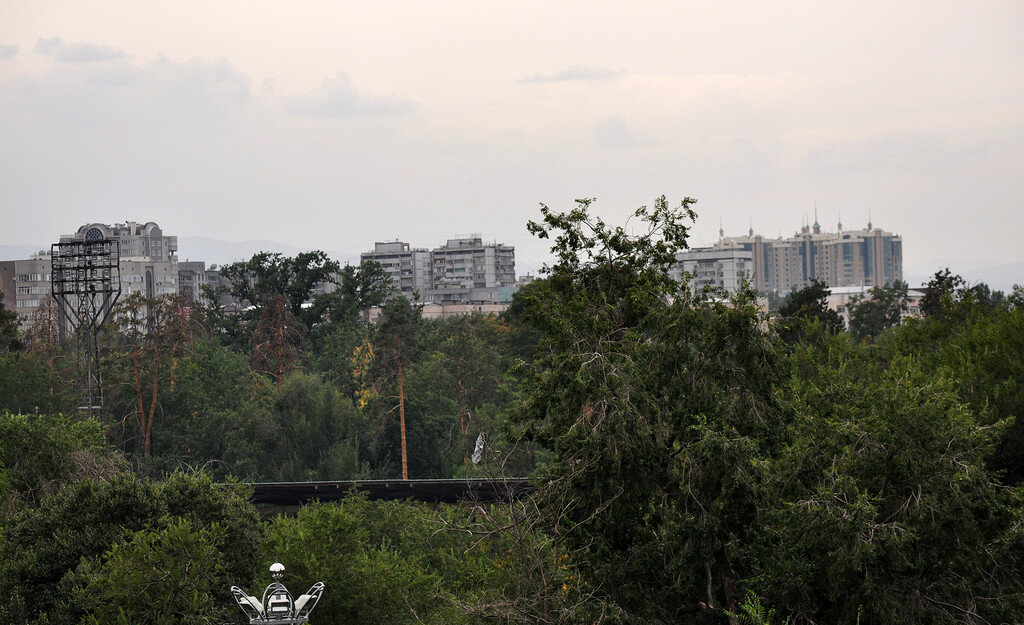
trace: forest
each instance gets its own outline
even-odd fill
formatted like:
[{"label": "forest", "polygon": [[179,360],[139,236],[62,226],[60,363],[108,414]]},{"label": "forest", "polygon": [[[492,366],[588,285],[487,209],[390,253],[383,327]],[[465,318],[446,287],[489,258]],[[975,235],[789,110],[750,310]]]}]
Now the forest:
[{"label": "forest", "polygon": [[[604,223],[587,199],[562,212],[543,206],[529,232],[551,243],[554,263],[500,315],[424,320],[415,300],[391,296],[386,276],[376,264],[342,267],[319,251],[289,257],[267,252],[223,268],[242,311],[226,310],[212,291],[205,306],[174,297],[127,297],[116,306],[99,340],[105,410],[97,418],[76,417],[74,390],[83,365],[52,301],[24,324],[0,306],[0,589],[0,620],[19,625],[245,623],[228,590],[234,584],[256,593],[270,582],[267,566],[282,561],[293,593],[323,580],[327,589],[311,624],[495,623],[500,624],[1006,624],[1024,622],[1024,420],[1024,287],[1005,294],[939,269],[929,283],[920,318],[905,318],[907,285],[877,287],[851,306],[850,328],[825,304],[826,286],[815,284],[763,308],[753,290],[693,292],[668,276],[677,251],[686,248],[696,202],[688,197],[673,206],[663,197],[636,211],[628,226]],[[506,503],[428,506],[411,502],[377,502],[355,493],[340,502],[309,504],[294,515],[261,517],[249,500],[251,481],[531,477],[530,495]],[[373,324],[365,312],[373,305],[383,309]]]}]

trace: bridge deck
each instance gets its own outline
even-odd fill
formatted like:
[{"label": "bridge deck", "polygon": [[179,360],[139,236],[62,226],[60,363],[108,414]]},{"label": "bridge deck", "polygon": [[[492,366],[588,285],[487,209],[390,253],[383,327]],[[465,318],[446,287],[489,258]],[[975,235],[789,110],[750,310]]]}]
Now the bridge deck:
[{"label": "bridge deck", "polygon": [[327,481],[309,482],[267,482],[250,484],[254,489],[252,503],[263,506],[298,506],[313,501],[333,501],[341,499],[353,491],[364,493],[372,500],[413,500],[436,504],[475,501],[487,503],[507,500],[521,496],[529,491],[530,487],[526,478],[509,478],[502,480],[476,479],[447,479]]}]

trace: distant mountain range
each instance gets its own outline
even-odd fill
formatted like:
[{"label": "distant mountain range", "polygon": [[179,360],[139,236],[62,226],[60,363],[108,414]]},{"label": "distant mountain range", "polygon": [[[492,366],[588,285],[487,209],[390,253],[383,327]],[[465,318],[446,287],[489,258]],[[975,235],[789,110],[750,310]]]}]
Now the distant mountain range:
[{"label": "distant mountain range", "polygon": [[[936,271],[948,267],[953,273],[961,275],[968,283],[986,282],[994,290],[1010,291],[1014,284],[1024,284],[1024,261],[1000,264],[989,261],[973,259],[941,259],[933,261],[921,262],[904,265],[904,278],[911,287],[925,285]],[[311,249],[265,240],[231,242],[203,236],[178,236],[178,256],[180,260],[204,260],[208,266],[225,264],[248,259],[254,254],[261,251],[277,252],[290,256]],[[49,245],[26,245],[0,244],[0,260],[24,259],[43,249],[49,249]],[[532,274],[537,275],[543,263],[538,261],[516,259],[516,275]],[[325,250],[330,257],[342,263],[359,264],[359,254]]]}]

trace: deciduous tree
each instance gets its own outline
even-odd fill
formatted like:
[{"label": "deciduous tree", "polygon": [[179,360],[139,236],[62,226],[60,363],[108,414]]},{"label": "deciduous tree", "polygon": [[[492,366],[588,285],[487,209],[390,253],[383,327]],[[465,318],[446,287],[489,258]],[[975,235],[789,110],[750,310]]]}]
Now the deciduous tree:
[{"label": "deciduous tree", "polygon": [[908,291],[907,284],[901,281],[897,281],[891,284],[872,288],[867,298],[860,296],[855,297],[849,304],[850,318],[850,330],[854,337],[861,339],[869,337],[876,337],[886,329],[900,324],[908,306]]}]

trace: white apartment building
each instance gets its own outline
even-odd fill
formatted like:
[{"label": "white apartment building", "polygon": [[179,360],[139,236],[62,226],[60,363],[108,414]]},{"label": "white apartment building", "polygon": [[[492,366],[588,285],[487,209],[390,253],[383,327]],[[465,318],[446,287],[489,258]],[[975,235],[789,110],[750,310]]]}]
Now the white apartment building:
[{"label": "white apartment building", "polygon": [[712,247],[690,249],[676,254],[677,262],[670,271],[670,275],[678,281],[685,281],[692,291],[696,293],[707,287],[716,287],[725,289],[728,293],[736,293],[740,288],[744,279],[751,280],[753,276],[753,252],[736,248],[719,249]]},{"label": "white apartment building", "polygon": [[129,221],[112,226],[99,223],[84,224],[73,234],[61,236],[61,242],[88,241],[108,238],[118,240],[120,259],[121,297],[125,298],[134,293],[142,293],[148,297],[179,293],[177,246],[177,236],[164,236],[159,226],[152,221],[144,224]]}]

